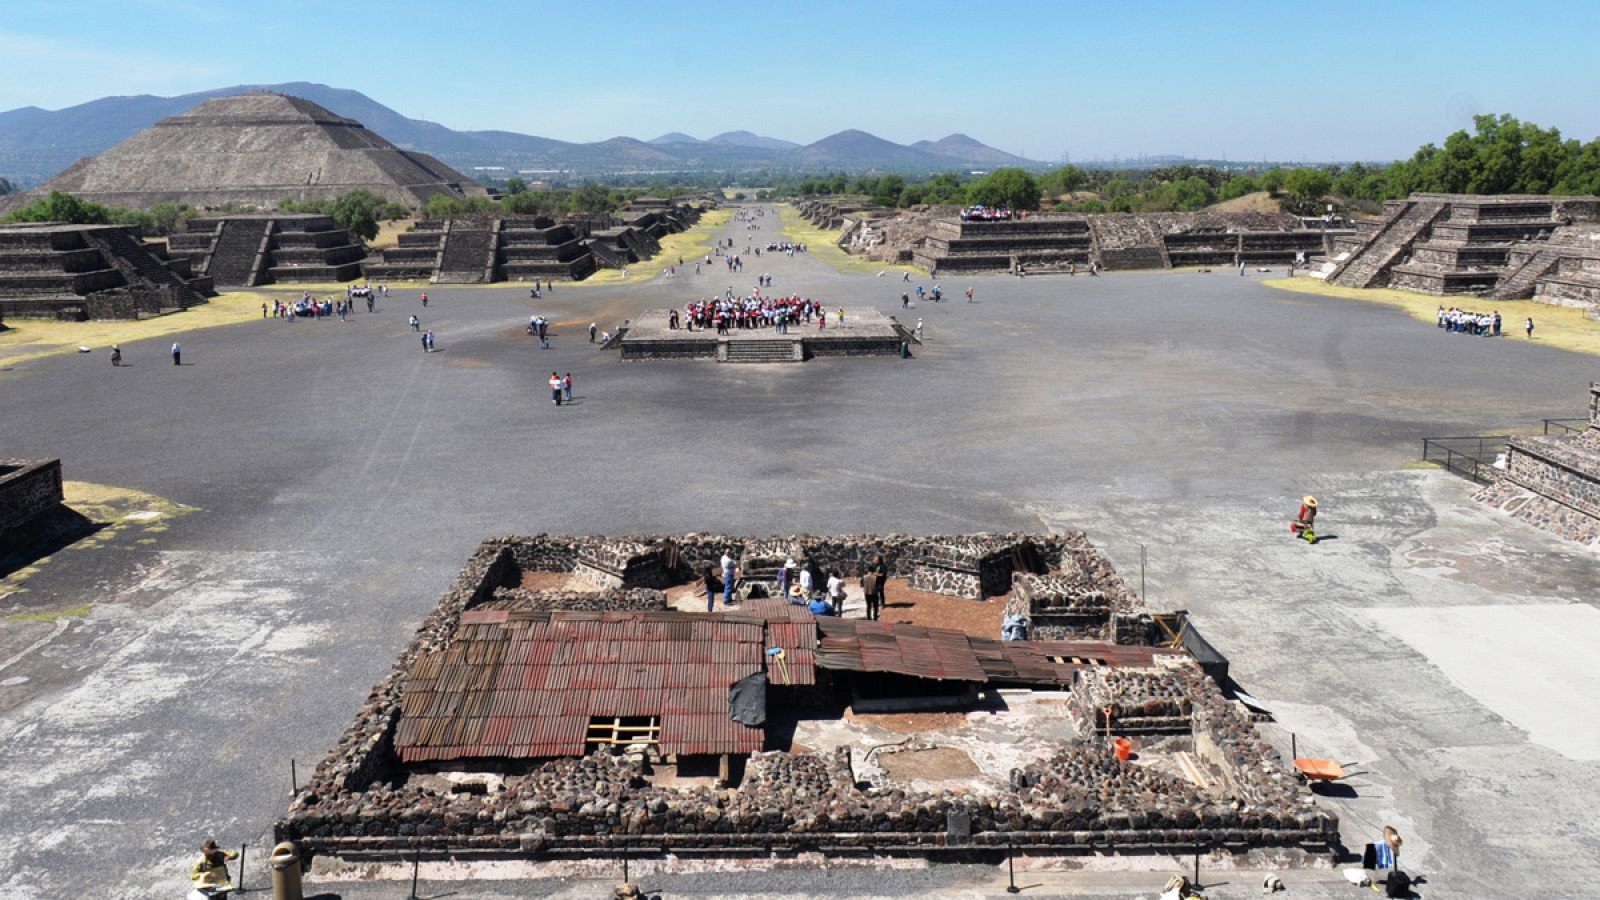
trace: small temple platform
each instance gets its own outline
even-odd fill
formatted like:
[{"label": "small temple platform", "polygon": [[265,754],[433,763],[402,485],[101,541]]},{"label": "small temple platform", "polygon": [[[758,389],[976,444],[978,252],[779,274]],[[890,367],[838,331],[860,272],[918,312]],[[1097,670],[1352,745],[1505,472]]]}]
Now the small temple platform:
[{"label": "small temple platform", "polygon": [[624,359],[714,359],[719,362],[740,363],[801,362],[818,356],[901,356],[903,344],[908,352],[911,344],[920,343],[906,326],[891,317],[874,310],[846,310],[842,323],[830,312],[826,329],[815,325],[794,324],[783,334],[775,328],[734,329],[723,335],[712,329],[670,328],[669,309],[649,310],[631,322],[616,342]]}]

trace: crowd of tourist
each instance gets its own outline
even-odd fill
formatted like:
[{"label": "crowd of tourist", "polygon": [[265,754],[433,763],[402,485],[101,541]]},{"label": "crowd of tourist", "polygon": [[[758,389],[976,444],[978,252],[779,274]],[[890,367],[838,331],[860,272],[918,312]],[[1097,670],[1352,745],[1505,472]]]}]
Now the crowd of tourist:
[{"label": "crowd of tourist", "polygon": [[1440,305],[1437,312],[1437,327],[1453,332],[1481,336],[1502,336],[1502,317],[1498,310],[1487,313],[1466,310],[1455,307],[1448,309]]},{"label": "crowd of tourist", "polygon": [[964,222],[977,221],[1007,221],[1017,218],[1024,218],[1028,215],[1026,211],[1015,212],[1005,208],[997,209],[978,204],[964,208],[960,211],[960,220]]},{"label": "crowd of tourist", "polygon": [[[819,329],[827,327],[828,311],[821,302],[796,295],[785,297],[764,296],[754,292],[748,297],[735,298],[730,290],[726,296],[687,303],[682,314],[676,308],[669,311],[668,328],[675,330],[682,325],[687,331],[715,329],[718,334],[726,334],[732,331],[772,327],[780,334],[785,334],[790,326],[802,323],[809,326],[814,320]],[[843,319],[842,306],[836,314],[836,322]]]}]

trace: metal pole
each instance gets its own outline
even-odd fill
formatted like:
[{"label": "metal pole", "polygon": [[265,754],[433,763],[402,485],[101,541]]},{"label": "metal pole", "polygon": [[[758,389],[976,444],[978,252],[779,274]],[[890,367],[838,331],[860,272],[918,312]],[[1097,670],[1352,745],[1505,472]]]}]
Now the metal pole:
[{"label": "metal pole", "polygon": [[420,848],[414,857],[413,872],[411,887],[410,900],[417,900],[417,890],[418,876],[420,864]]},{"label": "metal pole", "polygon": [[629,861],[627,847],[623,848],[622,859],[624,872],[623,873],[623,881],[625,884],[631,881],[629,869]]},{"label": "metal pole", "polygon": [[1291,762],[1298,758],[1297,747],[1297,737],[1295,733],[1291,732]]},{"label": "metal pole", "polygon": [[291,758],[291,797],[296,796],[298,792],[296,762],[294,758]]},{"label": "metal pole", "polygon": [[239,872],[238,885],[235,889],[235,892],[240,893],[246,892],[245,883],[245,863],[247,844],[241,844],[239,859]]},{"label": "metal pole", "polygon": [[1008,885],[1006,889],[1007,893],[1013,894],[1020,893],[1020,888],[1015,884],[1014,869],[1014,846],[1009,838],[1008,841]]},{"label": "metal pole", "polygon": [[1200,854],[1198,848],[1194,853],[1193,887],[1197,890],[1201,888],[1200,879]]}]

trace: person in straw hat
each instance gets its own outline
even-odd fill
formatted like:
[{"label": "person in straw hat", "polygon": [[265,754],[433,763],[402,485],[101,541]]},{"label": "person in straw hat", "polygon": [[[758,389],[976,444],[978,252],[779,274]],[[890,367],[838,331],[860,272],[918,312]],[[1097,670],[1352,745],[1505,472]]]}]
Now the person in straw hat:
[{"label": "person in straw hat", "polygon": [[1304,539],[1311,543],[1316,543],[1317,539],[1314,530],[1314,523],[1318,508],[1318,502],[1314,496],[1307,495],[1303,498],[1296,521],[1291,523],[1290,530],[1296,536]]},{"label": "person in straw hat", "polygon": [[232,890],[231,880],[226,862],[238,858],[238,852],[221,849],[213,839],[208,838],[202,846],[200,857],[192,866],[190,874],[192,889],[187,900],[224,900]]}]

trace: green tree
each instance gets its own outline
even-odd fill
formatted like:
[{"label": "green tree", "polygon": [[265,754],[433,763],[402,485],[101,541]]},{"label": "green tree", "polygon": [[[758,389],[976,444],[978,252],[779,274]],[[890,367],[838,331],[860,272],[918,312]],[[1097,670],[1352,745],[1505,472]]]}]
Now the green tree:
[{"label": "green tree", "polygon": [[969,186],[967,194],[970,203],[1017,210],[1038,210],[1040,198],[1040,187],[1031,174],[1021,168],[1003,168],[995,171]]},{"label": "green tree", "polygon": [[1206,180],[1194,174],[1174,183],[1172,187],[1174,208],[1181,211],[1194,211],[1208,206],[1216,200],[1216,192]]},{"label": "green tree", "polygon": [[1240,175],[1228,179],[1222,185],[1218,192],[1219,199],[1226,201],[1251,194],[1261,190],[1260,186],[1252,177]]},{"label": "green tree", "polygon": [[1088,183],[1087,174],[1081,169],[1075,166],[1069,165],[1045,174],[1040,178],[1040,187],[1045,194],[1052,197],[1073,193],[1083,189]]},{"label": "green tree", "polygon": [[71,194],[53,190],[48,196],[16,210],[6,217],[7,222],[60,222],[70,224],[112,224],[112,214],[110,208],[83,200]]},{"label": "green tree", "polygon": [[871,202],[877,205],[893,207],[901,205],[901,199],[906,187],[906,183],[903,177],[891,174],[880,177],[873,186],[871,193]]},{"label": "green tree", "polygon": [[0,197],[15,192],[16,188],[9,180],[3,177],[0,177]]},{"label": "green tree", "polygon": [[1322,197],[1332,189],[1333,177],[1324,170],[1316,168],[1297,168],[1287,173],[1284,180],[1284,190],[1288,197],[1289,203],[1298,211],[1305,214],[1314,213]]},{"label": "green tree", "polygon": [[517,176],[513,176],[507,180],[504,192],[506,196],[515,196],[526,192],[528,189],[526,181],[522,178]]}]

